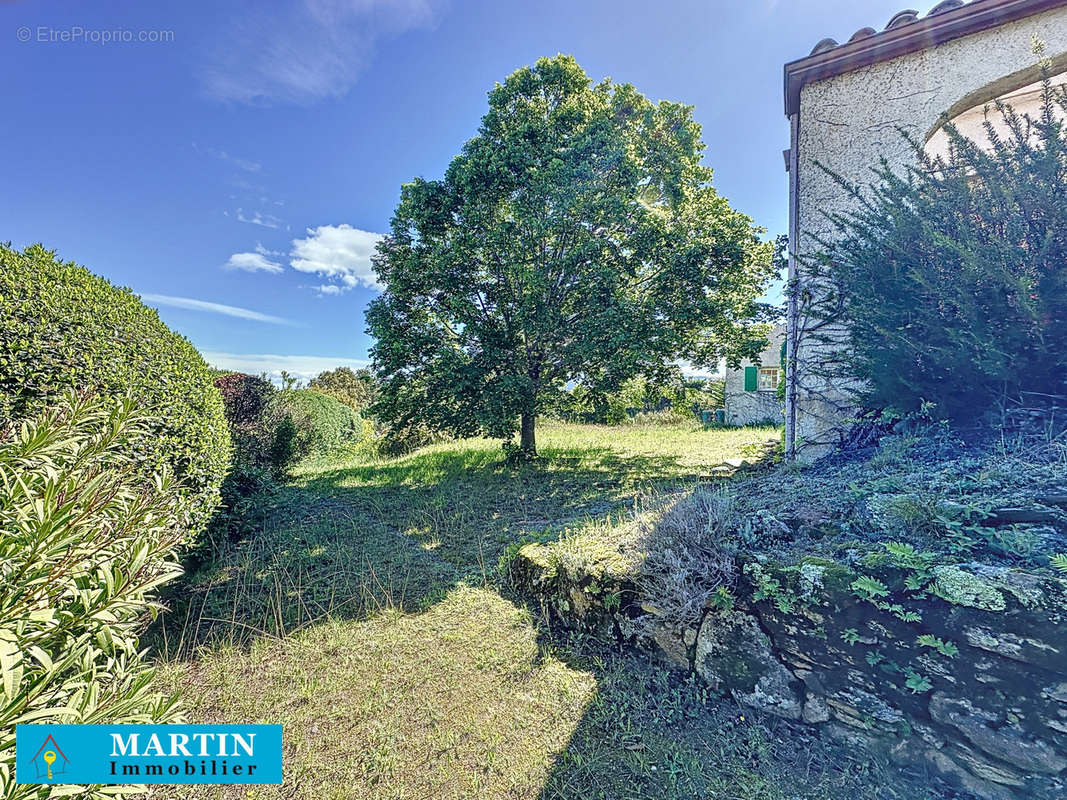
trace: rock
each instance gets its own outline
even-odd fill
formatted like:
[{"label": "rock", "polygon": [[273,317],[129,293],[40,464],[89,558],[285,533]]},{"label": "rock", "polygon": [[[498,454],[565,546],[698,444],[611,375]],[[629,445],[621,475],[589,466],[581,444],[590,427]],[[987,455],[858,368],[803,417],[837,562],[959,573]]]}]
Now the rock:
[{"label": "rock", "polygon": [[1054,511],[1045,509],[1015,507],[996,509],[990,517],[983,524],[994,526],[1001,526],[1017,524],[1038,523],[1054,523],[1059,519],[1059,515]]},{"label": "rock", "polygon": [[1019,800],[1019,796],[1003,785],[979,778],[963,767],[942,750],[934,748],[928,748],[925,752],[926,759],[943,775],[983,800]]},{"label": "rock", "polygon": [[1040,576],[1022,572],[1001,566],[996,566],[976,563],[966,565],[972,573],[1014,596],[1024,607],[1031,609],[1042,607],[1045,597],[1043,586],[1045,580]]},{"label": "rock", "polygon": [[1055,662],[1060,655],[1059,649],[1047,643],[1030,637],[1026,637],[1005,631],[995,631],[985,626],[969,626],[964,629],[964,637],[971,646],[997,654],[1016,661],[1043,665],[1051,661]]},{"label": "rock", "polygon": [[1051,774],[1055,774],[1067,767],[1067,756],[1058,752],[1051,743],[1026,737],[1016,726],[1008,724],[997,713],[977,707],[967,698],[952,698],[941,692],[935,692],[931,698],[929,709],[931,717],[936,721],[956,728],[973,744],[981,750],[1024,771]]},{"label": "rock", "polygon": [[1060,703],[1067,704],[1067,682],[1062,682],[1043,688],[1043,694],[1047,697]]},{"label": "rock", "polygon": [[672,631],[657,626],[651,632],[651,637],[663,658],[673,666],[686,671],[691,667],[688,654],[688,650],[682,637]]},{"label": "rock", "polygon": [[851,715],[861,719],[867,719],[884,723],[890,726],[896,725],[904,720],[904,716],[902,712],[871,692],[852,686],[835,693],[828,702],[841,710],[848,710]]},{"label": "rock", "polygon": [[817,695],[809,695],[802,709],[802,720],[810,724],[822,723],[830,720],[830,712],[829,707],[825,700]]},{"label": "rock", "polygon": [[945,752],[955,761],[977,777],[985,781],[1004,786],[1019,787],[1023,786],[1025,782],[1022,774],[1016,770],[958,742],[945,748]]},{"label": "rock", "polygon": [[798,720],[802,719],[802,707],[798,683],[794,675],[775,657],[770,640],[760,627],[755,618],[743,612],[736,611],[723,615],[708,614],[702,625],[696,641],[695,671],[714,690],[730,694],[744,704],[787,719]]},{"label": "rock", "polygon": [[989,581],[965,571],[957,566],[941,566],[934,569],[935,579],[933,585],[933,593],[950,603],[990,611],[1003,611],[1007,606],[1003,594]]}]

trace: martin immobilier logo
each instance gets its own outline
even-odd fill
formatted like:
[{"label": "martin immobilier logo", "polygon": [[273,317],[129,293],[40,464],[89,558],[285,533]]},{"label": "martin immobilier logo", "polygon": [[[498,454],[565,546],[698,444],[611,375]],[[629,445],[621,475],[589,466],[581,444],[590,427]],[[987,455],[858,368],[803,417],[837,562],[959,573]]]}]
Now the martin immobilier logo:
[{"label": "martin immobilier logo", "polygon": [[180,724],[66,725],[16,725],[16,784],[277,784],[282,782],[282,730],[280,725],[196,725]]},{"label": "martin immobilier logo", "polygon": [[[255,733],[189,733],[171,733],[165,734],[168,743],[165,747],[158,733],[152,733],[143,740],[138,732],[129,734],[110,733],[112,743],[110,767],[110,775],[133,778],[171,774],[225,776],[253,776],[258,765],[254,763],[236,763],[226,759],[244,756],[254,758]],[[140,763],[135,760],[152,758],[182,758],[182,764]]]},{"label": "martin immobilier logo", "polygon": [[53,736],[49,733],[31,760],[38,777],[45,777],[50,782],[54,781],[56,774],[63,774],[69,761],[56,742]]}]

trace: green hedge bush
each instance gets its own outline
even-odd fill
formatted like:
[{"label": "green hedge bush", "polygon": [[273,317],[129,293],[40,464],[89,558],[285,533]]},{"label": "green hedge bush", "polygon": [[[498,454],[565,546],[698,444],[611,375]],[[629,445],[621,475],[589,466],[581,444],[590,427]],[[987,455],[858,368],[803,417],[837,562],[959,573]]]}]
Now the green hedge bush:
[{"label": "green hedge bush", "polygon": [[191,534],[200,532],[218,505],[220,485],[228,468],[231,448],[222,401],[212,381],[213,375],[191,343],[168,329],[130,290],[117,287],[72,262],[64,262],[38,244],[19,251],[0,244],[0,420],[29,418],[56,401],[69,388],[113,398],[132,396],[137,406],[153,416],[145,438],[137,443],[137,458],[146,476],[167,466],[194,499],[190,521]]},{"label": "green hedge bush", "polygon": [[285,459],[335,455],[355,448],[364,438],[363,420],[352,408],[333,397],[312,389],[287,389],[276,393],[269,399],[267,417],[275,420],[277,428],[276,447],[284,448],[284,431],[289,429],[284,420],[292,420],[290,453]]},{"label": "green hedge bush", "polygon": [[140,467],[137,445],[155,426],[135,411],[132,400],[118,402],[78,399],[71,395],[57,407],[32,420],[0,430],[0,628],[0,784],[7,799],[40,797],[39,786],[13,784],[15,724],[24,723],[155,723],[176,721],[176,702],[152,689],[153,670],[141,657],[137,638],[155,605],[150,596],[156,588],[182,571],[173,558],[187,531],[191,500],[166,469],[147,482]]}]

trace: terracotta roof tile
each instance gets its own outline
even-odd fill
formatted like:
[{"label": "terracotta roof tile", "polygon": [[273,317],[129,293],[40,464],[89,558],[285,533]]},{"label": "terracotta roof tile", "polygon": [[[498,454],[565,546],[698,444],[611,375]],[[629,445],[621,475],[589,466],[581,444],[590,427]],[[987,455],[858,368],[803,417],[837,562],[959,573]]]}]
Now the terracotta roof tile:
[{"label": "terracotta roof tile", "polygon": [[894,15],[882,31],[867,26],[857,31],[842,44],[832,38],[825,38],[818,42],[807,57],[786,65],[786,114],[793,114],[798,107],[800,87],[804,84],[917,50],[1052,8],[1067,5],[1066,0],[941,0],[924,17],[914,10],[905,10]]}]

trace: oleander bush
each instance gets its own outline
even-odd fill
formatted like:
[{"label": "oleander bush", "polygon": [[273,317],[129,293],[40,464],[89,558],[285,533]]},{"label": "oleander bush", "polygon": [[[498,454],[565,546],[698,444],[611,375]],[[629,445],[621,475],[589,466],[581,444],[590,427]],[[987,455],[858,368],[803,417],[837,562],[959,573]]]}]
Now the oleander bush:
[{"label": "oleander bush", "polygon": [[289,463],[295,459],[336,455],[354,450],[366,437],[363,419],[349,406],[330,396],[313,389],[286,389],[276,393],[270,398],[266,414],[277,432],[273,446],[274,457]]},{"label": "oleander bush", "polygon": [[219,503],[219,488],[229,466],[231,447],[221,396],[213,384],[213,374],[189,340],[171,331],[130,290],[117,287],[73,262],[65,262],[39,244],[19,251],[0,244],[0,419],[29,419],[58,401],[68,388],[113,398],[130,396],[137,408],[149,414],[144,423],[152,434],[139,442],[136,461],[144,477],[168,468],[190,497],[190,536],[200,533]]},{"label": "oleander bush", "polygon": [[174,559],[198,502],[183,491],[164,463],[162,470],[147,478],[140,464],[140,454],[157,429],[157,423],[136,409],[136,401],[69,396],[35,417],[0,428],[0,632],[0,791],[7,800],[40,796],[38,786],[13,784],[15,724],[24,723],[168,723],[177,719],[176,701],[153,689],[154,670],[142,659],[137,636],[156,609],[153,591],[182,571]]}]

